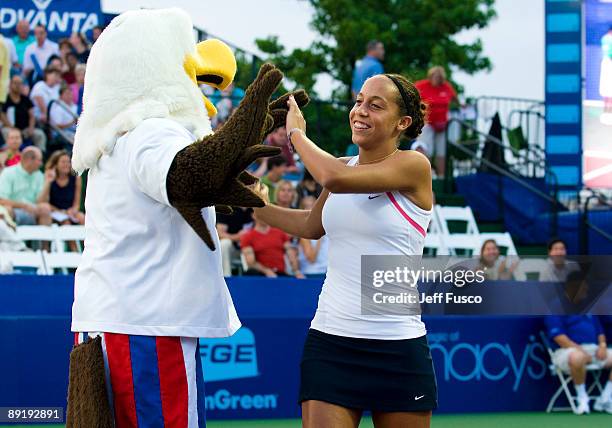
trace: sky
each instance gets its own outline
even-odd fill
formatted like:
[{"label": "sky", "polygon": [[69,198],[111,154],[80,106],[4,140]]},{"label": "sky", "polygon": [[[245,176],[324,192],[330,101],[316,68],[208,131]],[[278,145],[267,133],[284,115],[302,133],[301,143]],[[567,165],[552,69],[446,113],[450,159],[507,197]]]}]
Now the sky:
[{"label": "sky", "polygon": [[[498,16],[487,28],[480,30],[467,30],[456,36],[457,41],[468,42],[478,37],[482,39],[485,53],[493,62],[493,71],[470,76],[459,72],[453,78],[464,87],[466,96],[492,95],[539,99],[544,100],[544,0],[496,0],[496,8]],[[103,10],[107,12],[119,12],[140,7],[157,8],[174,6],[182,8],[190,14],[195,26],[233,45],[254,53],[258,52],[254,42],[256,38],[264,38],[270,35],[277,35],[280,42],[288,49],[308,47],[317,34],[308,26],[313,12],[308,0],[224,0],[220,1],[202,0],[102,0]],[[315,88],[321,97],[326,98],[331,93],[332,83],[329,78],[322,77]]]}]

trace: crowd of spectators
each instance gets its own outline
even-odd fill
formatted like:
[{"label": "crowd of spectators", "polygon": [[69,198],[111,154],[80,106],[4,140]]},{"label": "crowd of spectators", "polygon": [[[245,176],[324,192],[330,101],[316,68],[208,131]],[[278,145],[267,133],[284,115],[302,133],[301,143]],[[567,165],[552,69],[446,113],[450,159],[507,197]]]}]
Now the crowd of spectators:
[{"label": "crowd of spectators", "polygon": [[[82,187],[81,177],[74,176],[71,168],[70,156],[78,115],[81,110],[86,64],[91,44],[83,34],[75,33],[56,42],[49,39],[44,25],[36,25],[33,29],[25,18],[17,23],[14,37],[0,36],[0,223],[13,229],[21,225],[84,224],[84,215],[81,209]],[[98,27],[93,31],[95,39],[103,29]]]}]

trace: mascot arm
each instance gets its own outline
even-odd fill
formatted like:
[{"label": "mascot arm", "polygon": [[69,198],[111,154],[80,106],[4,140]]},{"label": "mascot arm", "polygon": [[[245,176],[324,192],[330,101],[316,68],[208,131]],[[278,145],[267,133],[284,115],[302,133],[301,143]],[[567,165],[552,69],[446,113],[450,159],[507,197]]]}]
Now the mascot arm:
[{"label": "mascot arm", "polygon": [[[280,152],[279,148],[261,144],[266,134],[278,126],[283,126],[287,111],[286,101],[287,95],[269,104],[270,98],[282,80],[282,73],[271,64],[263,64],[256,79],[248,88],[244,98],[235,112],[217,132],[190,145],[179,152],[174,159],[168,172],[166,183],[169,201],[179,212],[211,250],[215,248],[212,238],[201,214],[202,208],[216,205],[229,206],[260,207],[264,205],[264,201],[247,186],[257,182],[257,178],[246,172],[245,168],[258,158],[276,155]],[[308,102],[308,97],[304,91],[298,91],[295,95],[299,104],[304,105]]]}]

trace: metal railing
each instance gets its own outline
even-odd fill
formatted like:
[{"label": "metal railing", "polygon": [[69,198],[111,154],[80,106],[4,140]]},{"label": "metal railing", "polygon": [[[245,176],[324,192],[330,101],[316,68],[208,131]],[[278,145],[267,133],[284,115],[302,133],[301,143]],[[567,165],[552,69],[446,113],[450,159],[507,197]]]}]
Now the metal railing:
[{"label": "metal railing", "polygon": [[[499,113],[503,128],[509,130],[520,127],[529,146],[543,153],[545,146],[545,105],[544,101],[532,99],[496,96],[482,96],[475,98],[474,103],[477,117],[476,124],[479,131],[483,132],[487,132],[492,119],[496,113]],[[503,140],[507,142],[505,134]]]},{"label": "metal railing", "polygon": [[582,208],[581,215],[579,216],[580,226],[580,249],[582,254],[589,254],[589,230],[592,230],[600,236],[612,243],[612,234],[589,221],[590,206],[592,200],[597,200],[600,206],[608,207],[612,209],[612,202],[603,194],[593,189],[587,188],[585,189],[590,192],[589,196],[585,198]]},{"label": "metal railing", "polygon": [[[453,181],[457,172],[461,170],[454,165],[453,150],[462,154],[461,158],[458,162],[467,161],[470,165],[463,171],[468,174],[476,173],[483,165],[496,173],[501,177],[506,177],[550,204],[551,222],[550,226],[551,234],[555,235],[558,230],[558,212],[567,210],[566,206],[558,200],[558,181],[554,172],[546,166],[544,158],[535,160],[531,158],[532,153],[522,154],[507,146],[501,140],[476,129],[476,126],[459,119],[450,119],[449,126],[454,123],[459,125],[461,129],[471,131],[470,139],[461,139],[454,141],[446,136],[446,173],[444,179],[445,191],[451,193],[453,189]],[[483,158],[482,153],[483,145],[490,143],[500,148],[504,154],[509,150],[515,157],[517,162],[523,162],[517,165],[508,164],[501,166],[490,160]],[[500,213],[504,217],[505,203],[503,196],[503,180],[499,179],[499,196],[498,201]],[[549,193],[538,188],[527,181],[531,178],[542,178],[548,187]],[[526,168],[538,174],[524,174]]]}]

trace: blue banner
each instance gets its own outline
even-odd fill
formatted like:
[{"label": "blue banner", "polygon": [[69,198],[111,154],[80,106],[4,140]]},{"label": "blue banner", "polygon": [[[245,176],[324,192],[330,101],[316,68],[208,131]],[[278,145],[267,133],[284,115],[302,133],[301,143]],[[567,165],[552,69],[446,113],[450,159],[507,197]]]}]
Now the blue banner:
[{"label": "blue banner", "polygon": [[3,0],[0,9],[0,27],[4,35],[14,35],[16,23],[23,19],[27,20],[32,28],[40,24],[46,27],[50,39],[56,40],[63,37],[68,37],[72,32],[86,33],[92,30],[94,26],[101,25],[104,21],[99,0]]},{"label": "blue banner", "polygon": [[[207,412],[210,419],[294,418],[301,416],[297,402],[299,383],[299,367],[303,344],[316,306],[321,284],[318,280],[273,279],[240,277],[227,280],[243,326],[233,337],[222,339],[200,339],[199,344],[205,382]],[[539,339],[539,332],[544,329],[541,317],[480,317],[443,316],[425,318],[438,384],[440,413],[508,411],[543,411],[559,383],[548,369],[549,360],[546,349]],[[0,392],[0,406],[66,406],[69,355],[73,339],[69,330],[73,288],[72,277],[64,276],[0,276],[0,369],[2,377]]]}]

